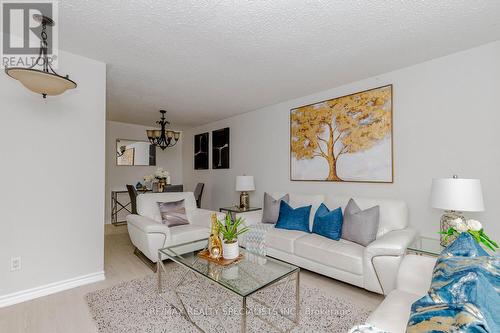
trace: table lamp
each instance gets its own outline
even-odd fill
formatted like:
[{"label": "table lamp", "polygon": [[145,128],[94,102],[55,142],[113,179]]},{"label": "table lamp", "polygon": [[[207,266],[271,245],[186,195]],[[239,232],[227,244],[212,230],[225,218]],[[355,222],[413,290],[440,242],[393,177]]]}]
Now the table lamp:
[{"label": "table lamp", "polygon": [[250,206],[249,200],[249,196],[248,191],[255,191],[254,178],[253,176],[248,176],[242,175],[244,176],[237,176],[236,179],[236,191],[240,191],[241,192],[240,197],[240,209],[243,210],[248,210]]},{"label": "table lamp", "polygon": [[[462,219],[465,223],[465,218],[461,212],[477,212],[484,211],[484,205],[480,180],[478,179],[462,179],[455,175],[451,178],[433,179],[431,193],[431,206],[434,208],[445,210],[445,214],[442,215],[440,222],[440,231],[447,231],[450,226],[454,226],[450,223],[457,218]],[[441,246],[447,246],[452,240],[450,236],[445,243],[444,238],[445,234],[440,236]]]}]

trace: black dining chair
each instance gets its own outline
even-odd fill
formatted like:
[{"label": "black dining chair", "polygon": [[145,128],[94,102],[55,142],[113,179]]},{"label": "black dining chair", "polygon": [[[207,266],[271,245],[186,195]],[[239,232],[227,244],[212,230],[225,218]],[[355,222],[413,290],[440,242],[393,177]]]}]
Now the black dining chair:
[{"label": "black dining chair", "polygon": [[198,183],[195,188],[194,193],[195,199],[197,204],[197,208],[201,208],[201,201],[204,188],[204,183]]},{"label": "black dining chair", "polygon": [[128,183],[126,186],[128,193],[130,197],[131,209],[131,213],[133,214],[137,214],[137,192],[136,188],[132,185],[128,185]]},{"label": "black dining chair", "polygon": [[163,193],[164,192],[183,192],[183,185],[167,185],[164,189]]}]

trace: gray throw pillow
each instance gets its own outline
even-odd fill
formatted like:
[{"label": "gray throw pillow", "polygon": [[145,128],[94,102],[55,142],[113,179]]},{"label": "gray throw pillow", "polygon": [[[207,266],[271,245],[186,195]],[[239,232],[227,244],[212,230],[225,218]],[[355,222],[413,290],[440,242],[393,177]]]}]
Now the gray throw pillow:
[{"label": "gray throw pillow", "polygon": [[379,216],[380,214],[378,205],[365,210],[361,210],[354,200],[350,199],[344,211],[344,215],[341,238],[350,241],[357,243],[364,246],[368,245],[376,239],[379,223]]},{"label": "gray throw pillow", "polygon": [[160,213],[162,219],[162,223],[169,227],[189,224],[186,213],[184,199],[180,200],[171,202],[158,202]]},{"label": "gray throw pillow", "polygon": [[279,199],[275,199],[270,195],[268,193],[264,193],[264,199],[262,219],[262,223],[270,223],[275,224],[278,220],[280,208],[280,203],[283,199],[287,204],[289,201],[289,193]]}]

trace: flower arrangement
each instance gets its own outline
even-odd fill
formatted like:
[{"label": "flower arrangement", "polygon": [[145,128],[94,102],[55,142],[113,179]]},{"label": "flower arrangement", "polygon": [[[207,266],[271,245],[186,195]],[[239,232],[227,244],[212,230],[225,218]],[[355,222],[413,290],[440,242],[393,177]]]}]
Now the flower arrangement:
[{"label": "flower arrangement", "polygon": [[162,168],[163,167],[158,167],[154,174],[154,177],[157,179],[165,179],[169,177],[170,176],[169,172]]},{"label": "flower arrangement", "polygon": [[497,243],[489,238],[484,232],[482,225],[479,221],[473,219],[465,220],[461,218],[457,218],[452,220],[450,224],[453,225],[447,230],[439,233],[445,235],[444,239],[445,241],[450,237],[457,236],[461,233],[466,232],[470,234],[478,243],[481,243],[493,251],[495,251],[499,247]]}]

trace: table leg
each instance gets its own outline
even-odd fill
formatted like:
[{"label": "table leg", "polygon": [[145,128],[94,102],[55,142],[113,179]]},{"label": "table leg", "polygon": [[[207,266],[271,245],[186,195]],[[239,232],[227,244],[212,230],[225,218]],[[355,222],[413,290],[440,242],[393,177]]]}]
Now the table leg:
[{"label": "table leg", "polygon": [[112,205],[111,213],[111,220],[112,224],[116,224],[117,220],[116,211],[116,194],[115,192],[111,192],[111,207]]},{"label": "table leg", "polygon": [[161,279],[162,279],[161,275],[162,267],[162,258],[161,253],[158,253],[157,269],[158,287],[158,293],[161,294],[162,292],[162,283]]},{"label": "table leg", "polygon": [[241,323],[241,331],[242,333],[246,333],[247,329],[247,301],[246,297],[243,297],[242,304]]},{"label": "table leg", "polygon": [[296,294],[296,300],[295,298],[296,303],[295,312],[296,310],[295,317],[295,322],[298,326],[300,319],[300,270],[298,270],[296,274],[296,286],[295,290]]}]

